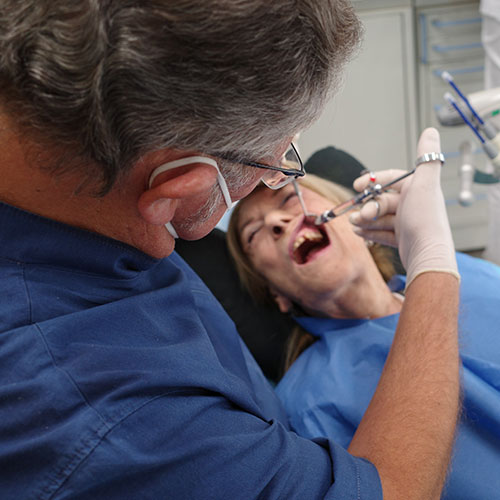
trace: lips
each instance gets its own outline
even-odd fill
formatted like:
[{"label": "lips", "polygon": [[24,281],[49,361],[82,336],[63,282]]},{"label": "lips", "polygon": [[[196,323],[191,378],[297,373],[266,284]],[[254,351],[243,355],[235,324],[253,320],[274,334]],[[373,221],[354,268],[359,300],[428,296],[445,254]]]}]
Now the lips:
[{"label": "lips", "polygon": [[305,224],[301,223],[290,239],[289,252],[292,259],[298,264],[306,264],[321,250],[327,247],[331,243],[323,227]]}]

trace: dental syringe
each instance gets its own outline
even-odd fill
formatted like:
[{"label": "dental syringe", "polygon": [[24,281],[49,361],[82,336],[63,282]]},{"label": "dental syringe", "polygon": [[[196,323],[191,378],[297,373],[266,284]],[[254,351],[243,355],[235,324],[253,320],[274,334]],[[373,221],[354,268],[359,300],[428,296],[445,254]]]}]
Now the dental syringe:
[{"label": "dental syringe", "polygon": [[393,185],[414,173],[416,168],[413,169],[383,185],[377,184],[371,185],[354,197],[317,216],[313,216],[315,225],[322,225],[354,208],[367,202],[373,199],[377,196],[386,191]]}]

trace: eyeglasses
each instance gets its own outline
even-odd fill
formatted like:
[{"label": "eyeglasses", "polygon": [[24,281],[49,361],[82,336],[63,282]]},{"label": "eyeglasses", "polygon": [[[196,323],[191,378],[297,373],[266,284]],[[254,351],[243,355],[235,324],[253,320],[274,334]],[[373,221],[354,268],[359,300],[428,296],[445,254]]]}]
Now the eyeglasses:
[{"label": "eyeglasses", "polygon": [[288,184],[298,177],[303,177],[305,173],[304,167],[301,158],[292,142],[289,148],[281,159],[280,165],[268,165],[252,161],[242,160],[230,155],[223,154],[218,156],[226,160],[244,165],[268,170],[261,179],[265,185],[271,189],[275,190],[279,189]]}]

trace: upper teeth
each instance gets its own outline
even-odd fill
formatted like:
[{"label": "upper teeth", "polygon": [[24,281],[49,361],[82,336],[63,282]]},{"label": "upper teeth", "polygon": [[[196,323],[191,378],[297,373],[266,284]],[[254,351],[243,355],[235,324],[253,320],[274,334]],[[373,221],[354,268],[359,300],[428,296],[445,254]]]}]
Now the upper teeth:
[{"label": "upper teeth", "polygon": [[321,240],[323,238],[321,234],[321,233],[314,231],[304,231],[295,241],[293,247],[293,251],[297,250],[306,240],[315,241]]}]

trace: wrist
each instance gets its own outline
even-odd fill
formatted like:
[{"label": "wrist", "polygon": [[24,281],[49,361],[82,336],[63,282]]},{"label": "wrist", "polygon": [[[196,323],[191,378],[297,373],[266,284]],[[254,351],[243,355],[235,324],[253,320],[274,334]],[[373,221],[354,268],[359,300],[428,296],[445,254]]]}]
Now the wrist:
[{"label": "wrist", "polygon": [[457,264],[456,257],[452,242],[435,242],[431,244],[428,244],[422,249],[415,246],[409,256],[408,260],[409,264],[407,268],[407,279],[406,290],[414,280],[419,276],[425,273],[446,273],[455,277],[460,283],[460,277]]},{"label": "wrist", "polygon": [[458,282],[460,285],[461,278],[460,274],[456,269],[448,268],[429,268],[427,269],[423,269],[412,274],[407,276],[405,291],[406,291],[413,281],[418,277],[426,273],[444,273],[453,276]]}]

